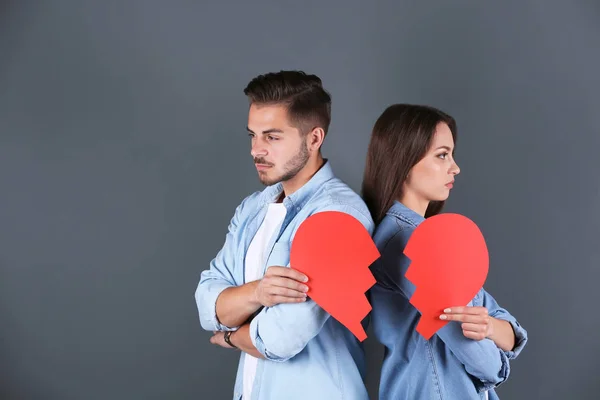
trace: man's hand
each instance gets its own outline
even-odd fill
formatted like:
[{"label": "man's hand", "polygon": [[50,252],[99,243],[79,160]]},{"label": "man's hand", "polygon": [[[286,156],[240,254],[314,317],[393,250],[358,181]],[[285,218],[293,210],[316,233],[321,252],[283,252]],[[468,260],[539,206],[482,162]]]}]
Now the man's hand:
[{"label": "man's hand", "polygon": [[462,307],[452,307],[444,310],[444,314],[440,315],[440,319],[445,320],[461,322],[462,331],[464,336],[471,339],[479,341],[492,336],[494,332],[493,318],[489,316],[487,308],[483,307],[474,307],[464,306]]},{"label": "man's hand", "polygon": [[213,344],[220,346],[224,348],[233,349],[230,345],[225,342],[224,337],[225,332],[224,332],[217,331],[212,333],[214,334],[210,339],[210,343]]},{"label": "man's hand", "polygon": [[270,266],[267,270],[263,278],[260,280],[255,289],[254,295],[257,302],[266,307],[271,307],[277,304],[284,303],[296,303],[305,302],[307,295],[308,288],[304,283],[309,279],[303,274],[290,268],[278,266]]},{"label": "man's hand", "polygon": [[217,297],[216,308],[217,317],[221,324],[232,328],[240,326],[246,322],[258,310],[263,306],[270,307],[280,303],[297,303],[305,301],[308,287],[300,282],[306,282],[307,278],[304,274],[289,268],[276,266],[268,268],[264,277],[260,280],[253,281],[240,286],[230,287],[226,289]]}]

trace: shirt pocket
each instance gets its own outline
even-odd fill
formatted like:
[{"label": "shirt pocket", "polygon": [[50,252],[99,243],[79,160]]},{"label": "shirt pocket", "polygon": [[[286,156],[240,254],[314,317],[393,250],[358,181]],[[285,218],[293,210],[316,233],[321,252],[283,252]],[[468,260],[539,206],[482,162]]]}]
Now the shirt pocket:
[{"label": "shirt pocket", "polygon": [[271,266],[280,266],[289,267],[290,259],[290,247],[288,243],[284,242],[285,243],[275,243],[271,252],[267,260],[266,267],[267,269]]}]

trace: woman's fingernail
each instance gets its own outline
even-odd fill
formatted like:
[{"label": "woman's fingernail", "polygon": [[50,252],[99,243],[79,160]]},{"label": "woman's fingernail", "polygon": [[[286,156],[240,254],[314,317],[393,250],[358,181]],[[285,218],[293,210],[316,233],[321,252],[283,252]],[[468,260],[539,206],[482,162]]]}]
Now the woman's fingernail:
[{"label": "woman's fingernail", "polygon": [[443,320],[447,319],[447,316],[442,314],[439,318]]},{"label": "woman's fingernail", "polygon": [[448,308],[443,311],[446,313],[450,313],[451,312],[451,308]]}]

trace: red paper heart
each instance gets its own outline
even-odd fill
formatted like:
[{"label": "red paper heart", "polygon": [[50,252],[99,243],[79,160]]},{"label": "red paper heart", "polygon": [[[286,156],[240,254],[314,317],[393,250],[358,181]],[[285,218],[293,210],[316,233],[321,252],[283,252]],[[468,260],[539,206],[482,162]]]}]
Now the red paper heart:
[{"label": "red paper heart", "polygon": [[367,336],[360,322],[372,309],[364,293],[376,283],[375,279],[368,268],[380,255],[369,233],[359,221],[346,213],[330,211],[315,214],[306,219],[299,227],[292,243],[290,255],[290,266],[308,276],[309,297],[313,300],[333,317],[345,326],[362,342]]},{"label": "red paper heart", "polygon": [[489,256],[484,237],[475,223],[466,217],[458,214],[445,213],[428,218],[415,229],[406,246],[404,253],[412,261],[405,275],[417,288],[409,301],[421,314],[416,330],[427,340],[448,322],[438,319],[445,308],[466,304],[473,299],[486,280],[489,266]]}]

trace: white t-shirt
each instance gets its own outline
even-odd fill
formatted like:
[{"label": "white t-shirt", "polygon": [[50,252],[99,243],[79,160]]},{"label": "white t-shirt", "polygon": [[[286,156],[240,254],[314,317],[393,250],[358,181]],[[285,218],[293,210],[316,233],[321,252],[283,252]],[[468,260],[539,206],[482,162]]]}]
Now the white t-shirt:
[{"label": "white t-shirt", "polygon": [[[266,261],[266,251],[273,235],[277,233],[286,215],[286,207],[281,203],[270,203],[265,218],[251,242],[245,257],[245,282],[247,283],[263,278],[263,268]],[[248,354],[244,354],[243,389],[243,400],[250,400],[255,377],[258,359]]]}]

